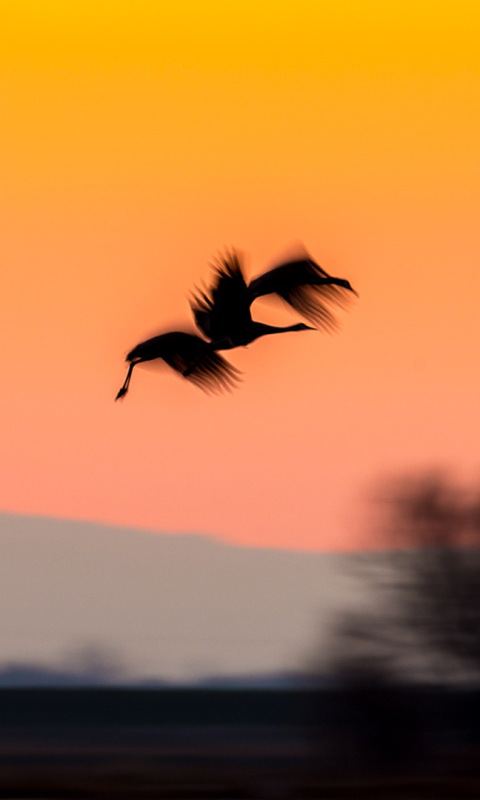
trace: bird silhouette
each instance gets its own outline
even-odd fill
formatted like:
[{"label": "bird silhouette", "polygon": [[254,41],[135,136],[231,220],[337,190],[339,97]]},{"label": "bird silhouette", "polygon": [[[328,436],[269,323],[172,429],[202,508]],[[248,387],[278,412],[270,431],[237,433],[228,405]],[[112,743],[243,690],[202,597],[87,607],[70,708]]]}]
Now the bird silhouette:
[{"label": "bird silhouette", "polygon": [[129,366],[126,378],[116,397],[120,399],[127,393],[134,367],[138,364],[161,359],[186,379],[208,393],[231,390],[239,380],[240,372],[217,352],[247,345],[264,335],[315,329],[301,322],[286,326],[272,326],[252,319],[250,308],[256,298],[275,293],[307,319],[328,330],[337,326],[336,319],[328,305],[345,306],[349,292],[356,294],[347,280],[330,276],[305,252],[302,257],[282,263],[254,279],[247,285],[243,272],[240,253],[233,250],[218,257],[214,267],[214,277],[210,286],[193,293],[190,303],[196,324],[209,341],[193,334],[177,331],[161,334],[140,343],[127,354],[126,359]]},{"label": "bird silhouette", "polygon": [[211,342],[214,350],[225,350],[247,345],[262,336],[287,332],[314,329],[302,323],[285,326],[274,326],[255,321],[251,317],[250,306],[255,298],[245,280],[239,253],[234,250],[218,257],[214,265],[214,277],[210,287],[194,293],[190,304],[197,326]]},{"label": "bird silhouette", "polygon": [[336,318],[328,306],[346,307],[350,294],[358,295],[347,280],[331,276],[304,251],[299,258],[282,263],[253,279],[248,285],[248,296],[251,304],[258,297],[275,294],[279,296],[302,316],[320,328],[330,331],[338,327]]},{"label": "bird silhouette", "polygon": [[239,379],[240,372],[220,355],[215,350],[211,343],[206,341],[195,335],[183,332],[169,332],[154,337],[140,343],[129,352],[126,357],[129,366],[126,378],[115,399],[120,399],[127,393],[134,367],[138,364],[158,359],[162,359],[173,369],[189,381],[208,393],[216,393],[231,389]]}]

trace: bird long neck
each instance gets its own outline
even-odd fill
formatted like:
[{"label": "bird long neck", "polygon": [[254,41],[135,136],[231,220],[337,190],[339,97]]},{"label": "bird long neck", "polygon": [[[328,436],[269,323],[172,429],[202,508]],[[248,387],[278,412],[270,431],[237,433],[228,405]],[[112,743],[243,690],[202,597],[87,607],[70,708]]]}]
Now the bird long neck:
[{"label": "bird long neck", "polygon": [[326,276],[318,275],[312,281],[312,285],[334,285],[346,288],[350,288],[349,287],[344,279],[330,276]]},{"label": "bird long neck", "polygon": [[258,322],[254,322],[252,327],[256,338],[265,335],[296,331],[305,329],[303,323],[284,326],[274,326]]},{"label": "bird long neck", "polygon": [[310,329],[309,327],[302,323],[295,324],[287,326],[274,326],[263,323],[253,321],[240,333],[242,334],[211,342],[211,349],[215,351],[236,348],[242,346],[246,346],[260,337],[266,335],[295,331]]}]

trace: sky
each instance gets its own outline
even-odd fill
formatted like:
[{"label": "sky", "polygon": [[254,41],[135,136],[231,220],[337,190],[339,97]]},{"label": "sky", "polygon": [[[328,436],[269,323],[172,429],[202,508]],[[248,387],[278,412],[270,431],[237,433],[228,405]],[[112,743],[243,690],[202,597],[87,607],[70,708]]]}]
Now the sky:
[{"label": "sky", "polygon": [[[345,550],[379,545],[378,535],[365,524],[365,498],[384,476],[441,466],[470,481],[479,477],[479,404],[480,180],[480,9],[470,2],[262,2],[54,1],[3,0],[0,11],[0,260],[1,419],[0,510],[12,513],[92,521],[153,531],[202,533],[236,544],[309,550]],[[127,398],[113,403],[125,375],[124,355],[137,343],[156,333],[193,328],[187,294],[210,275],[210,261],[221,248],[234,246],[246,252],[249,276],[264,271],[301,241],[328,273],[349,279],[360,296],[347,312],[339,311],[341,328],[338,333],[302,332],[261,340],[229,356],[245,380],[233,394],[208,397],[170,371],[135,370]],[[254,317],[277,325],[299,320],[285,309],[258,300]]]}]

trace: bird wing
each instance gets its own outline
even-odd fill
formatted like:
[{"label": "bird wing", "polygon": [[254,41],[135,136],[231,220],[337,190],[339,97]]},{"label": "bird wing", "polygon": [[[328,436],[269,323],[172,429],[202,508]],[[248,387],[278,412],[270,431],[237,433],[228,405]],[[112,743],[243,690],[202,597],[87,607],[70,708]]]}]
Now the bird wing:
[{"label": "bird wing", "polygon": [[302,316],[318,327],[326,331],[335,331],[339,326],[338,320],[329,306],[345,307],[349,300],[344,288],[332,285],[317,285],[305,284],[292,287],[287,291],[279,293],[280,297]]},{"label": "bird wing", "polygon": [[217,393],[231,390],[239,380],[240,372],[223,357],[213,350],[208,342],[195,335],[180,332],[170,334],[169,346],[162,356],[166,363],[188,380],[207,393]]},{"label": "bird wing", "polygon": [[345,307],[349,302],[348,289],[325,282],[331,278],[313,259],[302,259],[287,262],[277,266],[251,281],[248,288],[251,302],[258,297],[270,294],[276,294],[305,318],[322,329],[330,331],[338,328],[338,323],[334,314],[328,306],[336,306]]},{"label": "bird wing", "polygon": [[235,338],[236,334],[245,330],[251,322],[250,307],[250,299],[242,268],[240,256],[235,250],[220,256],[214,264],[214,277],[209,287],[204,290],[197,290],[190,304],[197,325],[211,341],[219,341],[226,338]]},{"label": "bird wing", "polygon": [[264,273],[258,276],[250,282],[248,289],[250,296],[254,298],[268,294],[279,293],[294,286],[310,283],[320,279],[326,279],[330,277],[318,264],[308,257],[306,258],[299,258],[282,263],[276,266]]}]

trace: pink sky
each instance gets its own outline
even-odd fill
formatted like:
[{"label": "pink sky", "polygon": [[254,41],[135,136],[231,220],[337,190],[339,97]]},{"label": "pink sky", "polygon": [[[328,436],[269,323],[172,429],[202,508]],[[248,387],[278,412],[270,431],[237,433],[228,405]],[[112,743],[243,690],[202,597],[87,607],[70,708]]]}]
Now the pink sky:
[{"label": "pink sky", "polygon": [[[77,20],[58,9],[44,14],[45,37],[39,36],[34,4],[25,4],[31,14],[12,16],[3,34],[1,159],[2,359],[0,402],[2,407],[1,508],[7,511],[91,520],[163,531],[193,531],[247,544],[314,549],[355,547],[368,541],[360,513],[365,493],[384,475],[443,464],[468,480],[479,475],[479,294],[480,290],[478,52],[475,36],[476,13],[442,11],[433,19],[406,3],[389,17],[372,4],[363,20],[350,21],[300,5],[293,20],[282,4],[277,14],[273,48],[267,16],[257,16],[248,3],[239,20],[214,16],[183,24],[171,9],[165,19],[147,3],[120,13],[110,37],[106,2],[98,13],[86,2]],[[138,370],[124,403],[112,402],[125,376],[124,354],[151,334],[191,325],[187,292],[209,275],[209,260],[222,246],[237,246],[251,255],[250,275],[261,271],[299,240],[330,273],[348,278],[361,297],[348,313],[340,312],[342,327],[338,334],[302,333],[262,340],[230,357],[244,373],[244,384],[230,396],[208,397],[167,371]],[[254,307],[256,319],[280,323],[293,316],[260,303]]]}]

